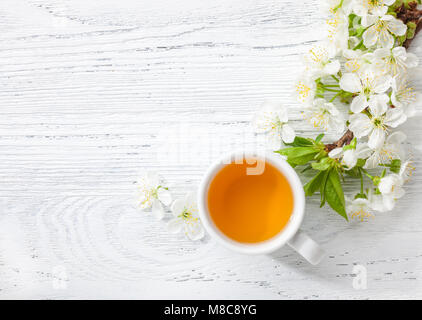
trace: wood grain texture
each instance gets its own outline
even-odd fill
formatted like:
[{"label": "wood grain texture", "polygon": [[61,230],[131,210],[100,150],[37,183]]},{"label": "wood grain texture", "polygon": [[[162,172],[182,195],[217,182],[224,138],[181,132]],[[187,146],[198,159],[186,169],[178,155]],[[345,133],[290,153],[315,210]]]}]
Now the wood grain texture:
[{"label": "wood grain texture", "polygon": [[[317,9],[318,1],[226,0],[87,1],[83,0],[1,0],[0,5],[0,211],[0,298],[68,299],[73,298],[218,298],[330,299],[422,298],[422,223],[420,190],[422,182],[420,113],[404,126],[417,170],[407,188],[408,192],[393,212],[382,214],[366,222],[346,223],[331,210],[318,208],[318,196],[309,200],[303,229],[324,246],[329,255],[318,267],[311,266],[287,247],[270,256],[248,257],[227,252],[208,237],[197,244],[167,233],[164,224],[137,210],[133,200],[133,182],[142,168],[155,169],[167,178],[175,197],[194,189],[207,165],[223,151],[262,144],[261,138],[250,133],[249,119],[264,99],[281,99],[294,110],[294,125],[306,135],[312,130],[300,120],[300,107],[291,96],[292,84],[301,69],[300,55],[313,43],[322,38],[322,18]],[[367,267],[367,290],[353,290],[354,265]],[[422,59],[421,38],[414,40],[411,50]],[[422,89],[421,77],[415,80],[417,89]]]}]

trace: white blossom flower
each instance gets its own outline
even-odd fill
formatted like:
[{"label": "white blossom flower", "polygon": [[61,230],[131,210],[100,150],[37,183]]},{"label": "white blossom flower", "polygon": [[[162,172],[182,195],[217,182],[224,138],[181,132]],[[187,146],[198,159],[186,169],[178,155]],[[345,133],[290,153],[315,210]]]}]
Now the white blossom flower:
[{"label": "white blossom flower", "polygon": [[397,19],[394,16],[386,14],[388,15],[366,15],[362,17],[361,23],[364,28],[368,28],[364,32],[362,36],[363,40],[363,44],[368,48],[376,45],[380,47],[386,48],[390,48],[394,46],[395,36],[402,36],[407,32],[407,27],[401,20]]},{"label": "white blossom flower", "polygon": [[257,133],[268,133],[270,147],[275,150],[279,149],[282,141],[289,143],[293,142],[295,137],[295,133],[292,127],[288,125],[288,117],[287,108],[277,102],[267,101],[263,103],[261,108],[254,117],[252,123]]},{"label": "white blossom flower", "polygon": [[395,1],[396,0],[354,0],[352,6],[353,12],[358,15],[360,16],[364,16],[368,14],[369,13],[371,13],[375,15],[383,15],[387,13],[388,7],[388,6],[392,5]]},{"label": "white blossom flower", "polygon": [[350,218],[357,218],[363,222],[366,218],[373,217],[372,210],[373,212],[371,201],[365,198],[358,198],[351,200],[350,198],[346,197],[346,211]]},{"label": "white blossom flower", "polygon": [[385,100],[383,95],[374,97],[377,101],[370,103],[369,107],[370,115],[362,113],[354,114],[350,116],[350,123],[349,128],[354,134],[358,138],[369,136],[368,144],[371,149],[379,149],[384,143],[386,134],[386,130],[391,127],[394,128],[406,121],[407,117],[402,111],[396,108],[389,108],[387,104],[388,100],[388,96]]},{"label": "white blossom flower", "polygon": [[385,200],[383,195],[379,192],[375,193],[371,188],[367,193],[366,198],[356,198],[352,200],[346,197],[346,211],[351,218],[357,218],[362,221],[366,219],[374,216],[374,211],[383,212],[391,210],[391,206],[390,202]]},{"label": "white blossom flower", "polygon": [[407,69],[416,67],[418,64],[418,58],[414,54],[406,52],[406,49],[403,47],[396,47],[392,49],[388,48],[379,48],[374,51],[374,56],[375,66],[381,73],[388,74],[395,76],[395,75],[405,73]]},{"label": "white blossom flower", "polygon": [[347,60],[344,64],[345,70],[350,73],[357,73],[365,71],[369,67],[370,67],[373,60],[373,53],[363,51],[358,49],[354,50],[348,49],[343,51],[343,57]]},{"label": "white blossom flower", "polygon": [[349,33],[349,22],[348,15],[342,10],[337,10],[330,18],[326,20],[327,28],[327,36],[329,43],[335,47],[337,51],[344,50],[348,48]]},{"label": "white blossom flower", "polygon": [[402,131],[397,131],[387,136],[384,144],[379,148],[375,149],[372,154],[368,158],[364,166],[365,169],[371,169],[375,168],[380,164],[386,164],[390,162],[395,159],[403,159],[404,155],[404,151],[402,147],[402,143],[406,140],[406,136]]},{"label": "white blossom flower", "polygon": [[365,159],[373,152],[366,143],[358,143],[355,148],[335,148],[328,154],[330,158],[334,158],[339,159],[341,158],[341,163],[346,166],[350,169],[354,168],[359,158],[360,159]]},{"label": "white blossom flower", "polygon": [[381,192],[382,196],[383,203],[387,211],[392,210],[394,207],[396,200],[404,196],[405,192],[403,188],[403,181],[402,177],[398,174],[392,173],[380,179],[378,186],[378,190]]},{"label": "white blossom flower", "polygon": [[415,115],[416,111],[416,107],[422,105],[422,95],[414,90],[414,89],[409,83],[405,76],[397,76],[393,78],[392,85],[391,101],[394,106],[403,110],[407,117],[411,117]]},{"label": "white blossom flower", "polygon": [[300,79],[297,82],[295,86],[296,96],[297,94],[297,100],[302,103],[307,104],[311,103],[315,96],[317,87],[316,84],[315,80],[312,79],[308,74],[304,73]]},{"label": "white blossom flower", "polygon": [[352,101],[350,106],[352,113],[359,113],[372,104],[377,104],[379,99],[385,99],[389,100],[387,95],[383,94],[391,87],[391,76],[385,75],[380,76],[369,70],[359,74],[353,73],[345,73],[340,80],[340,88],[345,91],[358,94]]},{"label": "white blossom flower", "polygon": [[342,132],[345,126],[345,122],[343,116],[335,106],[334,104],[325,100],[326,99],[318,98],[313,101],[312,105],[307,106],[304,112],[304,116],[314,127],[318,127],[323,128],[326,130],[333,130],[336,132]]},{"label": "white blossom flower", "polygon": [[164,210],[163,205],[169,205],[172,199],[170,193],[167,188],[163,186],[163,182],[159,175],[155,172],[147,172],[142,176],[141,176],[137,182],[138,199],[137,200],[138,204],[142,210],[151,209],[152,214],[158,219],[162,219],[164,215]]},{"label": "white blossom flower", "polygon": [[182,199],[176,199],[173,203],[171,209],[174,217],[169,221],[167,225],[169,232],[174,233],[178,233],[182,231],[186,234],[188,238],[194,241],[199,240],[203,238],[205,234],[203,227],[198,216],[198,210],[196,202],[196,198],[194,193],[189,193]]},{"label": "white blossom flower", "polygon": [[336,55],[336,50],[333,44],[327,43],[321,43],[312,47],[309,52],[304,55],[303,59],[308,72],[309,76],[314,79],[322,77],[328,75],[333,75],[337,74],[340,69],[340,61],[333,59]]}]

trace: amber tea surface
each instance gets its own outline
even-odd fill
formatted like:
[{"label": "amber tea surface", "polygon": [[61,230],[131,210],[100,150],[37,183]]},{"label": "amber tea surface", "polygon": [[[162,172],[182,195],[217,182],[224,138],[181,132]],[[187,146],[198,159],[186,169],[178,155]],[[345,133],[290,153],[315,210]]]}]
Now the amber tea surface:
[{"label": "amber tea surface", "polygon": [[265,169],[261,175],[247,175],[247,168],[251,166],[245,162],[241,164],[231,163],[222,168],[211,181],[208,193],[208,209],[211,217],[217,228],[228,237],[236,241],[246,243],[255,243],[267,240],[278,234],[287,224],[292,214],[294,202],[292,189],[286,177],[276,168],[271,164],[265,161]]}]

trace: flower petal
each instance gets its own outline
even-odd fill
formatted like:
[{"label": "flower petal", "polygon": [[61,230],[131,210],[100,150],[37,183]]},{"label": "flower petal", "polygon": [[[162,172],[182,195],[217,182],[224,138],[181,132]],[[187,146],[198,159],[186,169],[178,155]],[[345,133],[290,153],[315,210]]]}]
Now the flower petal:
[{"label": "flower petal", "polygon": [[380,47],[389,48],[393,47],[394,43],[394,37],[385,29],[383,29],[379,31],[379,44],[382,46]]},{"label": "flower petal", "polygon": [[171,207],[171,210],[174,216],[176,217],[178,216],[184,211],[185,207],[185,202],[181,199],[177,199],[172,203]]},{"label": "flower petal", "polygon": [[387,111],[388,107],[387,102],[388,104],[389,99],[387,95],[385,94],[381,94],[383,95],[372,95],[368,101],[369,109],[371,113],[374,117],[380,117]]},{"label": "flower petal", "polygon": [[335,61],[330,62],[324,66],[323,71],[325,74],[332,75],[337,74],[340,69],[340,62],[337,60],[333,60]]},{"label": "flower petal", "polygon": [[402,36],[406,33],[407,29],[407,26],[401,20],[397,19],[390,15],[387,15],[382,18],[384,20],[388,20],[387,25],[388,30],[392,33],[397,36]]},{"label": "flower petal", "polygon": [[149,185],[150,187],[155,189],[156,188],[160,185],[161,181],[159,174],[155,171],[149,171],[144,175],[145,183]]},{"label": "flower petal", "polygon": [[354,134],[357,138],[360,138],[366,136],[373,130],[373,126],[370,119],[365,114],[359,113],[358,114],[354,114],[350,116],[350,123],[349,128]]},{"label": "flower petal", "polygon": [[374,51],[374,58],[378,60],[381,59],[383,59],[391,55],[391,50],[387,48],[379,48]]},{"label": "flower petal", "polygon": [[367,158],[364,167],[366,169],[372,169],[377,167],[380,162],[380,149],[376,149],[378,150],[374,150],[371,156]]},{"label": "flower petal", "polygon": [[355,2],[353,6],[353,11],[356,15],[364,17],[366,17],[368,13],[368,8],[366,7],[361,3],[357,2],[357,3]]},{"label": "flower petal", "polygon": [[380,179],[378,186],[379,191],[383,194],[390,194],[392,193],[394,188],[393,188],[395,184],[395,180],[394,175],[390,174],[392,175],[388,175]]},{"label": "flower petal", "polygon": [[191,221],[187,223],[185,223],[185,226],[184,226],[186,234],[190,240],[195,241],[199,240],[203,238],[205,234],[204,229],[199,219],[195,221]]},{"label": "flower petal", "polygon": [[361,21],[361,25],[366,28],[376,23],[379,18],[378,16],[374,15],[363,15]]},{"label": "flower petal", "polygon": [[171,204],[172,199],[171,195],[169,191],[163,187],[159,187],[157,191],[157,196],[158,200],[160,200],[163,204],[167,206]]},{"label": "flower petal", "polygon": [[386,142],[390,144],[399,144],[405,141],[407,137],[403,132],[399,131],[395,131],[387,137]]},{"label": "flower petal", "polygon": [[345,151],[343,157],[343,161],[348,168],[351,169],[356,165],[358,159],[357,158],[355,150],[350,149]]},{"label": "flower petal", "polygon": [[175,234],[179,233],[183,228],[184,224],[184,223],[183,219],[179,218],[174,218],[170,220],[169,220],[167,224],[167,228],[170,233]]},{"label": "flower petal", "polygon": [[371,47],[375,45],[378,39],[378,33],[375,27],[376,26],[372,26],[366,30],[363,34],[362,36],[364,45],[367,47]]},{"label": "flower petal", "polygon": [[294,141],[295,135],[295,131],[288,125],[286,124],[282,126],[281,132],[282,138],[285,143],[291,143]]},{"label": "flower petal", "polygon": [[371,209],[372,209],[379,212],[383,212],[387,211],[387,209],[384,204],[383,197],[382,195],[378,194],[374,194],[370,191],[369,195],[368,196],[370,204]]},{"label": "flower petal", "polygon": [[375,15],[381,16],[387,13],[388,9],[387,6],[377,6],[372,9],[372,13]]},{"label": "flower petal", "polygon": [[374,92],[380,94],[385,92],[391,87],[392,77],[389,75],[383,75],[385,76],[376,77],[375,80]]},{"label": "flower petal", "polygon": [[396,47],[392,49],[391,48],[391,52],[393,56],[395,59],[406,60],[407,56],[407,53],[405,48],[403,47]]},{"label": "flower petal", "polygon": [[403,111],[397,108],[389,108],[386,113],[385,119],[384,120],[384,124],[394,128],[405,122],[407,119],[407,117]]},{"label": "flower petal", "polygon": [[335,159],[340,158],[343,153],[343,149],[341,147],[337,147],[339,148],[336,148],[330,151],[328,154],[329,157]]},{"label": "flower petal", "polygon": [[361,91],[362,87],[361,81],[357,75],[353,73],[345,73],[341,78],[339,83],[342,90],[354,93]]},{"label": "flower petal", "polygon": [[394,199],[398,199],[404,196],[405,194],[405,190],[400,186],[396,186],[396,188],[394,190]]},{"label": "flower petal", "polygon": [[185,197],[185,205],[191,213],[193,213],[197,212],[197,204],[196,206],[197,194],[194,192],[188,192]]},{"label": "flower petal", "polygon": [[251,122],[254,129],[256,133],[264,133],[268,132],[271,128],[271,122],[273,118],[271,114],[267,112],[257,112],[254,116]]},{"label": "flower petal", "polygon": [[369,157],[373,152],[373,150],[365,143],[361,143],[356,146],[356,154],[357,158],[361,159],[365,159]]},{"label": "flower petal", "polygon": [[272,130],[267,135],[266,144],[269,149],[276,151],[280,149],[281,147],[282,141],[281,134],[279,130]]},{"label": "flower petal", "polygon": [[360,50],[356,50],[346,49],[345,51],[344,49],[342,53],[344,58],[349,59],[357,59],[359,56]]},{"label": "flower petal", "polygon": [[165,213],[163,207],[161,203],[158,199],[155,199],[153,202],[151,210],[152,215],[158,220],[161,220],[164,216]]},{"label": "flower petal", "polygon": [[390,195],[383,195],[382,198],[383,211],[390,211],[394,209],[395,203],[395,199]]},{"label": "flower petal", "polygon": [[368,146],[372,149],[377,149],[381,147],[384,143],[385,137],[385,130],[381,128],[374,128],[374,129],[370,135],[369,138],[368,142]]},{"label": "flower petal", "polygon": [[351,103],[350,108],[353,113],[359,113],[365,109],[368,105],[368,102],[366,96],[362,94],[361,94],[353,98],[353,99]]}]

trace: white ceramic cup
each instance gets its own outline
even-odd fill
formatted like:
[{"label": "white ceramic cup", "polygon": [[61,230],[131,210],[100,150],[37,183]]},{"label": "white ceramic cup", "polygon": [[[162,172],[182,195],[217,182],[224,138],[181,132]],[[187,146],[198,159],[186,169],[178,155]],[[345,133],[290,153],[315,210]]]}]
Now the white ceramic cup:
[{"label": "white ceramic cup", "polygon": [[[198,206],[200,217],[207,232],[216,239],[224,246],[235,251],[246,254],[266,254],[274,251],[287,244],[294,249],[313,265],[317,264],[321,261],[325,254],[323,249],[313,240],[299,229],[303,219],[305,210],[305,197],[303,187],[298,176],[294,170],[280,155],[273,153],[265,153],[260,155],[253,152],[238,151],[228,154],[212,164],[204,175],[199,187],[198,196]],[[232,163],[242,163],[244,159],[249,160],[254,159],[254,161],[259,160],[268,162],[280,171],[288,181],[293,192],[294,202],[293,211],[287,225],[275,236],[265,241],[257,243],[242,243],[231,239],[221,232],[215,224],[210,216],[207,202],[209,187],[216,174],[226,165]]]}]

